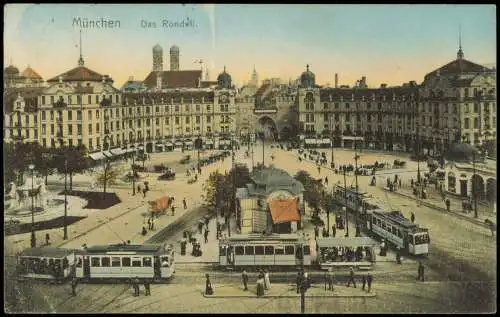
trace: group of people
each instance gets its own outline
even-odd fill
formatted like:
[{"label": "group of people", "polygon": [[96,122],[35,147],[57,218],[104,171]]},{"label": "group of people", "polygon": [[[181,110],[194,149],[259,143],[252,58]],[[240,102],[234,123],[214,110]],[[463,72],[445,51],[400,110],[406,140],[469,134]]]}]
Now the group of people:
[{"label": "group of people", "polygon": [[370,247],[359,247],[354,250],[354,248],[346,247],[332,247],[328,248],[321,248],[320,251],[321,263],[334,262],[361,262],[365,261],[369,262],[373,261],[372,251]]},{"label": "group of people", "polygon": [[[265,270],[261,270],[258,275],[257,282],[257,296],[264,296],[265,292],[265,291],[270,290],[271,286],[270,282],[269,273]],[[247,286],[248,280],[248,275],[247,275],[245,270],[243,270],[242,276],[245,289],[243,290],[248,290]]]},{"label": "group of people", "polygon": [[[139,296],[140,293],[139,286],[141,282],[137,276],[131,281],[131,282],[134,293],[134,297]],[[145,290],[145,296],[151,296],[150,286],[151,282],[150,280],[146,279],[145,278],[142,282],[144,286]]]},{"label": "group of people", "polygon": [[24,258],[20,260],[17,270],[21,274],[26,274],[30,273],[39,274],[46,274],[51,275],[55,277],[62,277],[64,270],[69,267],[69,261],[65,258],[61,260],[59,259],[50,259],[44,258],[40,259],[36,258],[32,259],[26,259]]},{"label": "group of people", "polygon": [[149,183],[148,181],[144,181],[144,187],[141,187],[141,184],[138,184],[137,187],[137,192],[140,193],[141,193],[142,190],[143,196],[144,199],[146,196],[146,194],[149,190]]}]

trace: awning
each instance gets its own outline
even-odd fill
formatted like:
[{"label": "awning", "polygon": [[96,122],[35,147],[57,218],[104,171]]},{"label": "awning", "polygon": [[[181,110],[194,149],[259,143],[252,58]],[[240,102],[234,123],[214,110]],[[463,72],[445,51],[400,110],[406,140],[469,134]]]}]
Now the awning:
[{"label": "awning", "polygon": [[178,147],[181,146],[182,147],[183,146],[183,142],[181,142],[177,141],[177,143],[176,141],[174,145]]},{"label": "awning", "polygon": [[110,151],[104,151],[103,153],[106,157],[111,158],[114,156]]},{"label": "awning", "polygon": [[373,246],[378,243],[369,237],[348,237],[350,238],[340,237],[336,238],[332,237],[317,239],[316,243],[319,248],[343,247],[354,247]]},{"label": "awning", "polygon": [[93,153],[89,154],[89,157],[95,161],[101,160],[106,158],[103,154],[102,152],[95,152],[97,153]]},{"label": "awning", "polygon": [[219,145],[230,145],[231,143],[231,141],[229,140],[219,140]]},{"label": "awning", "polygon": [[172,147],[175,145],[171,142],[167,141],[166,143],[165,141],[165,145],[168,147]]},{"label": "awning", "polygon": [[322,140],[323,144],[330,144],[331,142],[332,141],[328,138],[323,138]]},{"label": "awning", "polygon": [[185,145],[190,146],[188,145],[193,145],[193,141],[189,140],[187,141],[185,141]]},{"label": "awning", "polygon": [[156,144],[155,146],[158,147],[163,148],[166,146],[163,144]]},{"label": "awning", "polygon": [[205,140],[204,143],[207,144],[214,144],[213,140]]},{"label": "awning", "polygon": [[109,151],[114,155],[121,155],[125,153],[126,153],[126,151],[120,148],[118,149],[113,149]]},{"label": "awning", "polygon": [[300,217],[297,206],[297,199],[290,199],[288,200],[273,200],[269,201],[269,206],[271,213],[273,223],[282,223],[294,221],[300,221]]},{"label": "awning", "polygon": [[305,144],[316,144],[316,139],[305,139]]},{"label": "awning", "polygon": [[145,146],[143,144],[139,144],[138,147],[139,148],[143,148]]},{"label": "awning", "polygon": [[134,148],[129,148],[131,149],[127,149],[126,152],[129,153],[135,152],[137,150]]}]

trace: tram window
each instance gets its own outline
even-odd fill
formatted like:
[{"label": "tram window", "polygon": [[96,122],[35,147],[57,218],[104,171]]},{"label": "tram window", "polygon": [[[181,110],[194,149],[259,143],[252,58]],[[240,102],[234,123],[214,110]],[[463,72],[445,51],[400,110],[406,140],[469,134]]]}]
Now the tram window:
[{"label": "tram window", "polygon": [[288,255],[293,255],[295,254],[294,250],[294,246],[285,246],[285,254]]},{"label": "tram window", "polygon": [[310,255],[310,248],[309,246],[305,246],[304,245],[303,250],[304,255]]},{"label": "tram window", "polygon": [[131,261],[130,257],[123,257],[122,260],[122,266],[125,267],[130,267],[131,265]]},{"label": "tram window", "polygon": [[254,246],[245,246],[245,255],[254,255]]},{"label": "tram window", "polygon": [[110,265],[110,258],[108,257],[102,257],[101,260],[101,266],[104,267],[109,267]]},{"label": "tram window", "polygon": [[94,267],[100,267],[100,258],[98,257],[92,257],[91,260],[91,266]]},{"label": "tram window", "polygon": [[56,267],[61,265],[61,260],[59,259],[55,259],[54,263]]},{"label": "tram window", "polygon": [[152,261],[150,257],[144,257],[143,260],[143,267],[151,267],[152,265]]},{"label": "tram window", "polygon": [[120,267],[121,265],[121,258],[119,257],[112,257],[111,260],[111,266],[114,267]]},{"label": "tram window", "polygon": [[236,246],[235,249],[235,255],[244,255],[244,247],[242,246]]},{"label": "tram window", "polygon": [[222,256],[226,256],[226,246],[220,246],[219,249],[219,254]]},{"label": "tram window", "polygon": [[79,256],[77,262],[76,267],[77,267],[81,268],[82,266],[82,258],[80,257]]},{"label": "tram window", "polygon": [[397,229],[397,231],[398,237],[402,238],[402,234],[400,229]]},{"label": "tram window", "polygon": [[262,246],[255,246],[255,255],[264,255],[264,247]]},{"label": "tram window", "polygon": [[265,246],[265,254],[268,255],[274,255],[274,247],[272,246]]},{"label": "tram window", "polygon": [[140,257],[134,257],[136,258],[132,258],[132,267],[141,267],[141,262],[142,262]]},{"label": "tram window", "polygon": [[275,255],[284,255],[284,252],[285,254],[284,248],[275,248]]},{"label": "tram window", "polygon": [[161,259],[161,266],[164,267],[170,267],[169,261],[169,257],[167,256],[163,256]]}]

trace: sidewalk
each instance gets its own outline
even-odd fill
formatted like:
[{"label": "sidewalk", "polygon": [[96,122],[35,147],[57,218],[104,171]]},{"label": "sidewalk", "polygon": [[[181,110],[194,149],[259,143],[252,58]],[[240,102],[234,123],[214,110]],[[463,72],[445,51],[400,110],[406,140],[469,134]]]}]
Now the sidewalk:
[{"label": "sidewalk", "polygon": [[[314,285],[306,291],[305,297],[375,297],[377,294],[372,290],[369,294],[367,291],[363,291],[359,283],[356,288],[352,287],[347,287],[342,284],[334,284],[334,291],[325,290],[324,285]],[[205,291],[204,286],[198,286],[198,288],[205,298],[227,298],[231,297],[238,298],[261,298],[257,296],[256,285],[252,284],[248,284],[248,291],[243,291],[243,285],[238,285],[223,284],[219,285],[214,285],[214,295],[207,295],[203,292]],[[271,284],[271,289],[266,291],[262,298],[290,298],[301,297],[300,293],[297,294],[295,285],[287,284]]]}]

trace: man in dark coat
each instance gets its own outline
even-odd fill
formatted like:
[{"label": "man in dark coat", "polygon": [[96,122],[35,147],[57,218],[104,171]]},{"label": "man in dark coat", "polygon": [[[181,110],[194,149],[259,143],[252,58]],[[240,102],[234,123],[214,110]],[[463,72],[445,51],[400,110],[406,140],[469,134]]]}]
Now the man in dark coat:
[{"label": "man in dark coat", "polygon": [[207,228],[204,233],[205,244],[206,243],[208,243],[208,235],[209,231]]},{"label": "man in dark coat", "polygon": [[424,282],[424,267],[421,261],[419,261],[418,272],[417,280],[419,280],[423,282]]},{"label": "man in dark coat", "polygon": [[76,291],[77,281],[76,277],[73,277],[73,278],[71,282],[72,292],[72,296],[76,296]]},{"label": "man in dark coat", "polygon": [[350,272],[349,275],[350,273],[349,280],[347,286],[348,288],[350,285],[352,281],[353,284],[355,289],[356,287],[356,283],[354,277],[355,275],[353,267],[350,268]]},{"label": "man in dark coat", "polygon": [[364,291],[365,290],[365,286],[367,281],[366,282],[366,278],[363,274],[362,279],[362,290]]},{"label": "man in dark coat", "polygon": [[368,290],[366,291],[370,292],[372,283],[372,278],[373,280],[371,273],[368,273],[366,279],[367,280]]},{"label": "man in dark coat", "polygon": [[414,223],[415,221],[415,216],[413,212],[411,214],[411,222]]},{"label": "man in dark coat", "polygon": [[213,289],[209,278],[209,274],[206,274],[206,285],[205,294],[208,295],[213,295]]},{"label": "man in dark coat", "polygon": [[184,209],[187,209],[187,205],[186,198],[183,198],[183,203]]},{"label": "man in dark coat", "polygon": [[316,240],[319,236],[319,230],[318,226],[315,226],[314,230],[315,234],[315,238]]},{"label": "man in dark coat", "polygon": [[332,237],[335,237],[336,235],[336,226],[334,225],[332,225]]},{"label": "man in dark coat", "polygon": [[137,276],[133,281],[134,296],[139,296],[139,280]]},{"label": "man in dark coat", "polygon": [[145,296],[151,296],[150,287],[150,281],[146,279],[144,282],[145,292]]}]

